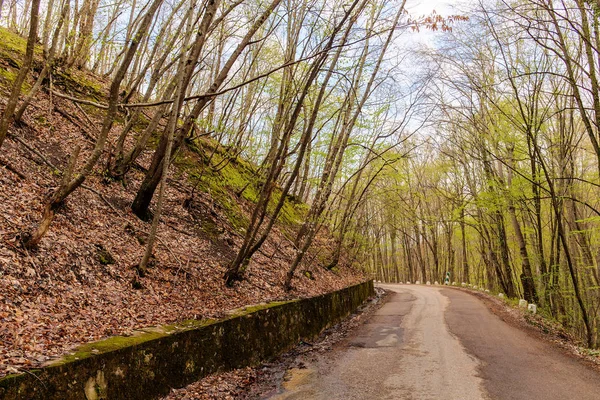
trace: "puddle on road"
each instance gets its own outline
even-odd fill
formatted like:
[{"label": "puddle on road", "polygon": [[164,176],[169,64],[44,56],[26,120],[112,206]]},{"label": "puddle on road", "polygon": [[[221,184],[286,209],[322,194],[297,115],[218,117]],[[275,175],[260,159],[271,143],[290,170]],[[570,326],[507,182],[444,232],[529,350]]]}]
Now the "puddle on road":
[{"label": "puddle on road", "polygon": [[378,326],[366,334],[360,335],[348,343],[349,347],[368,348],[394,347],[403,342],[404,334],[404,329],[400,327],[382,326]]},{"label": "puddle on road", "polygon": [[287,370],[284,376],[284,380],[281,386],[280,393],[268,398],[271,400],[294,400],[298,399],[307,400],[316,398],[316,394],[312,384],[317,373],[316,369],[310,367],[306,368],[294,368]]}]

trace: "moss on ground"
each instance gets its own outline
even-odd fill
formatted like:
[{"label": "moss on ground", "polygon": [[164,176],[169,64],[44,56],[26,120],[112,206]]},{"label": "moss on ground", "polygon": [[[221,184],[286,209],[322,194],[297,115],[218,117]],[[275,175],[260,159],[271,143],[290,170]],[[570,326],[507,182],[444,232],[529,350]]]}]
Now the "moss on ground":
[{"label": "moss on ground", "polygon": [[114,336],[98,341],[85,344],[78,347],[74,352],[63,357],[49,364],[55,366],[63,365],[78,360],[136,345],[167,336],[174,333],[197,329],[206,326],[211,325],[229,319],[254,313],[258,311],[271,308],[299,300],[290,300],[288,301],[278,301],[243,307],[229,312],[227,317],[220,320],[214,319],[192,320],[194,319],[186,320],[176,323],[146,328],[136,331],[132,336]]},{"label": "moss on ground", "polygon": [[[221,205],[231,224],[237,229],[245,229],[249,222],[246,216],[242,212],[237,198],[238,194],[245,200],[251,203],[257,203],[259,195],[259,183],[256,175],[257,167],[240,158],[229,155],[224,148],[214,141],[203,139],[205,140],[190,142],[187,146],[191,154],[178,156],[177,162],[180,168],[188,173],[193,184],[203,191],[210,193],[214,200]],[[307,206],[288,196],[277,219],[287,227],[297,227],[302,221],[307,211]],[[281,196],[281,190],[276,188],[269,205],[268,212],[273,212]]]},{"label": "moss on ground", "polygon": [[[95,78],[90,72],[74,69],[65,70],[61,69],[56,72],[54,79],[55,84],[62,87],[72,94],[78,94],[89,100],[101,102],[106,98],[105,86],[108,84]],[[82,106],[88,113],[93,115],[100,112],[104,113],[103,110],[93,106]]]},{"label": "moss on ground", "polygon": [[99,341],[86,344],[79,347],[71,354],[67,355],[56,361],[51,363],[52,366],[66,364],[75,361],[91,357],[97,354],[101,354],[140,344],[152,340],[166,336],[168,334],[155,331],[153,332],[145,332],[131,336],[115,336]]},{"label": "moss on ground", "polygon": [[[15,67],[20,67],[22,59],[26,49],[27,40],[14,32],[6,28],[0,27],[0,54],[3,60],[9,58],[16,64]],[[42,49],[38,46],[37,46],[34,54],[41,55]]]},{"label": "moss on ground", "polygon": [[[16,76],[19,68],[21,67],[27,44],[27,39],[8,29],[0,27],[0,86],[10,87]],[[69,93],[76,93],[82,95],[88,99],[98,101],[106,97],[106,92],[105,88],[107,84],[96,78],[89,72],[75,69],[67,70],[56,70],[54,76],[54,82],[59,88],[68,89]],[[33,69],[38,71],[41,70],[44,62],[43,55],[43,50],[41,45],[35,45],[34,56]],[[24,83],[23,90],[28,91],[32,86],[33,78],[30,73],[28,78]]]},{"label": "moss on ground", "polygon": [[10,69],[6,69],[2,66],[0,64],[0,85],[6,87],[4,88],[8,88],[11,87],[13,83],[16,78],[17,74],[14,70]]},{"label": "moss on ground", "polygon": [[227,313],[231,316],[228,318],[232,318],[245,315],[251,314],[255,312],[259,311],[294,302],[296,302],[299,300],[290,300],[286,301],[275,301],[267,303],[263,303],[244,307],[230,311]]},{"label": "moss on ground", "polygon": [[[307,204],[301,203],[296,203],[289,195],[284,202],[278,218],[279,221],[289,227],[295,227],[302,223],[308,210]],[[272,213],[281,197],[281,190],[277,189],[273,195],[268,209]]]},{"label": "moss on ground", "polygon": [[[0,27],[0,85],[8,90],[12,85],[17,75],[19,68],[21,67],[26,48],[27,40],[14,32],[8,29]],[[43,52],[41,46],[37,45],[34,51],[34,57],[33,68],[41,69],[42,57]],[[26,93],[33,85],[26,80],[23,84],[23,89]]]}]

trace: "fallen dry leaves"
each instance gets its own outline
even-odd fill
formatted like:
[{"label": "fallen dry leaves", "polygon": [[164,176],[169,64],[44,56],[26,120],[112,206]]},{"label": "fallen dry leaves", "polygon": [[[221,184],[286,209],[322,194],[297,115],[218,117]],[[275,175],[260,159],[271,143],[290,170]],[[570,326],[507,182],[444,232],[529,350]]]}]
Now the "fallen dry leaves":
[{"label": "fallen dry leaves", "polygon": [[[131,284],[137,277],[135,270],[145,247],[141,244],[150,226],[135,217],[128,209],[143,174],[138,171],[131,172],[126,187],[119,183],[104,184],[100,172],[84,182],[95,191],[80,188],[69,197],[36,251],[27,251],[20,244],[21,236],[32,229],[40,219],[45,198],[60,180],[42,159],[13,139],[8,139],[3,146],[3,158],[25,175],[25,180],[0,165],[0,376],[41,365],[46,361],[69,352],[79,344],[114,335],[126,335],[139,328],[190,319],[213,318],[221,316],[228,310],[251,304],[293,297],[309,297],[360,282],[365,278],[360,272],[342,266],[336,273],[322,269],[312,256],[302,268],[311,271],[313,280],[299,273],[293,292],[287,293],[282,288],[288,263],[292,255],[292,248],[280,229],[276,229],[249,266],[246,279],[231,289],[225,286],[221,277],[232,254],[241,243],[240,235],[234,230],[223,212],[208,194],[201,193],[196,196],[196,207],[204,210],[218,228],[218,236],[211,239],[202,233],[201,224],[183,205],[191,186],[184,175],[170,178],[175,182],[169,188],[151,268],[147,276],[139,279],[143,289],[135,290]],[[91,150],[91,143],[80,130],[53,109],[56,104],[75,118],[81,113],[72,104],[55,98],[52,104],[43,92],[25,117],[26,124],[12,132],[45,157],[48,162],[60,168],[66,164],[70,150],[78,143],[86,143],[79,161]],[[114,260],[110,264],[103,263],[102,251],[107,251]],[[315,252],[327,245],[327,239],[320,237]],[[142,165],[148,165],[149,153],[140,160]],[[118,125],[111,134],[114,141]],[[249,210],[248,204],[241,204],[242,209]]]}]

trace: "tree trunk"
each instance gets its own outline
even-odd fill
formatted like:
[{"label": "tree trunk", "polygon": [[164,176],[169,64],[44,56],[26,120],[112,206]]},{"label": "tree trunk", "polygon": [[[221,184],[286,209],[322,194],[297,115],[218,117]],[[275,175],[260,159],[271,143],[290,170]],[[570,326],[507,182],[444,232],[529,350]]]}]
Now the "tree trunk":
[{"label": "tree trunk", "polygon": [[[108,134],[114,122],[115,117],[117,113],[117,108],[121,83],[137,49],[140,41],[146,33],[155,13],[163,0],[154,0],[151,4],[134,38],[128,48],[125,56],[111,84],[108,106],[103,122],[103,125],[91,154],[80,172],[76,174],[69,173],[65,175],[68,179],[64,179],[59,188],[55,190],[46,206],[47,212],[44,213],[44,217],[32,236],[25,241],[25,246],[31,248],[36,247],[47,231],[54,217],[54,212],[70,194],[80,186],[91,172],[101,155],[107,139]],[[77,157],[73,161],[74,166]]]},{"label": "tree trunk", "polygon": [[[198,100],[194,106],[193,110],[187,116],[183,124],[176,133],[173,145],[173,151],[175,152],[183,142],[184,138],[188,135],[204,107],[214,100],[214,95],[225,81],[232,67],[245,48],[249,45],[252,38],[261,25],[265,22],[273,11],[279,4],[282,0],[274,0],[255,22],[233,52],[221,70],[217,78],[211,85],[203,97]],[[149,206],[161,176],[162,167],[166,146],[164,134],[153,157],[152,163],[140,187],[132,205],[132,211],[139,217],[143,219],[147,219]],[[186,80],[184,84],[186,88],[192,73],[186,75]],[[193,72],[194,65],[187,64]]]},{"label": "tree trunk", "polygon": [[38,25],[40,0],[32,0],[31,4],[30,21],[30,27],[25,55],[23,63],[15,80],[5,109],[0,120],[0,149],[7,135],[9,126],[13,121],[15,116],[14,113],[17,106],[18,100],[21,93],[22,86],[27,76],[33,60],[35,43],[37,39],[37,31]]}]

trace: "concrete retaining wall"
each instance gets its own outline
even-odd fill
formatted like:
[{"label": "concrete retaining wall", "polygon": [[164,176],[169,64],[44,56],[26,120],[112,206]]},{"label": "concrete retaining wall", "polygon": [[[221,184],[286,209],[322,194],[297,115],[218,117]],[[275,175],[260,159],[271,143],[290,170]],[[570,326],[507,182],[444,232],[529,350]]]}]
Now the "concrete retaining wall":
[{"label": "concrete retaining wall", "polygon": [[250,307],[222,320],[214,321],[189,321],[183,324],[149,329],[131,337],[115,337],[82,346],[77,352],[49,366],[25,374],[13,375],[0,379],[0,399],[55,400],[85,399],[89,400],[106,399],[148,400],[168,393],[170,389],[184,386],[212,373],[253,365],[277,355],[297,344],[302,339],[313,338],[326,328],[340,321],[351,313],[374,293],[373,282],[370,281],[335,292],[311,298]]}]

